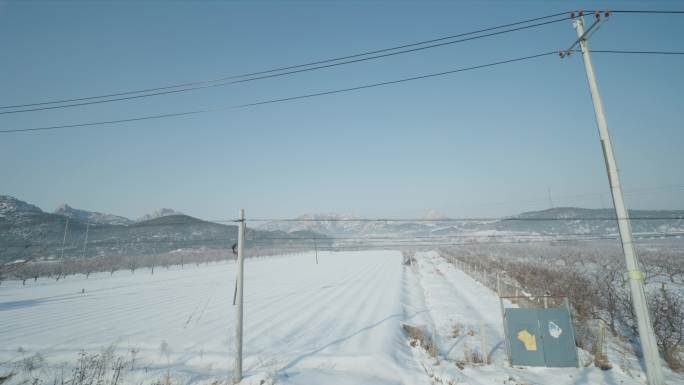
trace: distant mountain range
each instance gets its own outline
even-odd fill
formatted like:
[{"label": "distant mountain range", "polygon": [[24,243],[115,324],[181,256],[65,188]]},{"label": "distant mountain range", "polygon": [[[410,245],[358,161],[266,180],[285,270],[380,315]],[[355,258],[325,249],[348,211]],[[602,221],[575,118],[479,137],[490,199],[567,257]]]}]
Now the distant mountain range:
[{"label": "distant mountain range", "polygon": [[[210,222],[182,214],[171,209],[162,209],[134,221],[120,216],[77,209],[64,204],[53,213],[44,212],[36,206],[10,196],[0,195],[0,263],[29,258],[47,259],[61,257],[63,240],[65,258],[122,255],[145,255],[183,249],[229,249],[237,238],[237,225]],[[539,211],[529,212],[502,219],[451,219],[438,212],[429,212],[424,219],[412,220],[371,221],[350,214],[312,214],[298,217],[299,221],[277,221],[265,223],[257,229],[247,228],[246,247],[255,249],[298,250],[319,246],[361,247],[390,245],[394,247],[399,243],[429,245],[433,243],[480,242],[491,237],[515,241],[523,239],[552,239],[587,236],[613,236],[618,234],[614,210],[563,207]],[[635,233],[643,235],[684,233],[684,210],[631,210],[632,228]]]},{"label": "distant mountain range", "polygon": [[[116,255],[145,255],[183,249],[227,249],[227,256],[232,255],[229,249],[237,241],[237,226],[209,222],[165,209],[143,218],[152,218],[135,222],[123,217],[77,209],[62,204],[54,213],[48,213],[33,205],[10,196],[0,195],[0,263],[18,260],[59,258],[64,240],[64,258],[109,256]],[[319,246],[331,245],[331,240],[323,234],[306,231],[290,234],[280,231],[269,231],[246,228],[246,248],[265,249],[286,246],[299,246],[297,239],[291,240],[286,238],[316,238]]]},{"label": "distant mountain range", "polygon": [[54,214],[61,215],[87,223],[98,224],[121,225],[128,225],[134,222],[129,219],[124,217],[96,212],[94,212],[73,208],[67,204],[61,204],[54,212]]},{"label": "distant mountain range", "polygon": [[[540,211],[526,212],[515,216],[498,219],[454,219],[432,214],[418,220],[410,221],[391,220],[387,221],[365,221],[353,215],[323,214],[303,215],[297,218],[299,221],[267,222],[258,228],[263,230],[288,232],[297,231],[312,231],[334,237],[345,237],[402,236],[406,237],[445,236],[479,236],[494,235],[514,237],[520,235],[556,236],[573,235],[616,235],[618,231],[614,210],[606,209],[589,209],[570,207],[559,207]],[[630,210],[633,232],[645,234],[650,233],[684,232],[684,210]]]},{"label": "distant mountain range", "polygon": [[137,219],[138,222],[146,221],[166,216],[179,215],[185,215],[182,213],[169,208],[162,208],[150,214],[147,214]]},{"label": "distant mountain range", "polygon": [[[124,217],[115,215],[73,208],[66,203],[59,206],[53,213],[92,224],[125,225],[129,225],[135,222],[142,222],[166,216],[179,215],[183,215],[185,214],[169,208],[162,208],[151,213],[143,216],[134,221]],[[17,200],[14,198],[5,196],[8,200],[13,199],[18,202],[25,203]]]}]

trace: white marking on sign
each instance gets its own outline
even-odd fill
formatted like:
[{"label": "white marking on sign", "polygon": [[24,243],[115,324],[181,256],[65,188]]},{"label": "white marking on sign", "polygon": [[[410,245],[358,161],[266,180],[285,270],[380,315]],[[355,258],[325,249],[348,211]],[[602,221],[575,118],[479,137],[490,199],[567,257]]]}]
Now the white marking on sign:
[{"label": "white marking on sign", "polygon": [[549,321],[548,325],[549,333],[553,338],[559,338],[562,333],[562,329],[556,324],[552,321]]}]

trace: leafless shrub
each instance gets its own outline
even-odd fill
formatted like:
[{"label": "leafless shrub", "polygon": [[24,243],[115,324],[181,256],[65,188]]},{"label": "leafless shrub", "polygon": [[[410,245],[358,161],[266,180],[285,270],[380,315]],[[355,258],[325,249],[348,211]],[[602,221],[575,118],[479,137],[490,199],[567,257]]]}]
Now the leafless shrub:
[{"label": "leafless shrub", "polygon": [[[467,248],[441,250],[448,260],[456,261],[477,272],[484,270],[491,274],[498,273],[504,284],[521,287],[527,292],[536,294],[548,292],[554,295],[564,295],[569,298],[576,332],[577,345],[584,348],[592,347],[597,331],[590,320],[602,319],[614,335],[637,336],[638,332],[621,250],[613,245],[592,245],[591,249],[581,245],[559,247],[554,245],[513,245],[486,247],[472,246]],[[684,306],[682,298],[671,291],[650,292],[648,298],[658,345],[670,367],[675,370],[684,370],[681,358],[684,341]],[[650,286],[665,279],[677,283],[684,283],[684,250],[675,248],[659,247],[639,250],[646,282]],[[524,298],[518,305],[538,306],[534,298]],[[607,367],[610,363],[599,363],[600,367]]]},{"label": "leafless shrub", "polygon": [[0,385],[1,385],[8,381],[13,377],[14,377],[15,373],[10,371],[10,372],[4,374],[0,374]]},{"label": "leafless shrub", "polygon": [[463,334],[465,327],[462,323],[457,323],[452,326],[452,332],[451,336],[452,338],[456,338]]},{"label": "leafless shrub", "polygon": [[15,368],[19,371],[31,374],[35,371],[41,368],[45,365],[45,361],[43,357],[39,353],[35,353],[34,355],[20,359],[16,364]]},{"label": "leafless shrub", "polygon": [[113,346],[97,352],[91,353],[84,351],[79,352],[78,357],[70,374],[64,371],[66,365],[58,367],[48,365],[41,355],[37,353],[19,360],[14,364],[10,373],[0,376],[0,384],[7,382],[11,379],[13,383],[19,384],[44,385],[66,384],[73,385],[116,385],[122,383],[125,370],[130,364],[126,356],[116,354]]},{"label": "leafless shrub", "polygon": [[471,350],[469,356],[467,357],[467,361],[474,364],[485,364],[486,362],[484,356],[480,351],[476,350]]},{"label": "leafless shrub", "polygon": [[407,324],[402,324],[402,328],[409,338],[409,342],[412,347],[420,346],[433,357],[436,357],[436,349],[435,342],[430,335],[426,330],[424,326],[415,326]]},{"label": "leafless shrub", "polygon": [[464,368],[466,364],[477,364],[479,365],[488,363],[483,353],[475,349],[471,349],[467,342],[464,342],[463,347],[463,353],[464,353],[462,361],[457,361],[456,364],[460,369]]},{"label": "leafless shrub", "polygon": [[402,251],[403,263],[403,265],[410,266],[414,265],[416,262],[414,255],[416,255],[412,252]]},{"label": "leafless shrub", "polygon": [[669,290],[664,287],[649,298],[649,303],[653,318],[652,320],[658,346],[671,369],[678,371],[682,371],[684,367],[681,360],[682,344],[684,337],[684,302],[679,294]]},{"label": "leafless shrub", "polygon": [[609,361],[607,355],[601,352],[594,354],[594,365],[602,370],[609,370],[613,368],[612,364]]},{"label": "leafless shrub", "polygon": [[116,385],[122,378],[122,371],[129,365],[123,356],[115,355],[113,347],[109,347],[98,353],[88,353],[84,351],[80,352],[76,367],[74,368],[71,379],[68,382],[72,385]]},{"label": "leafless shrub", "polygon": [[[148,267],[153,274],[155,267],[181,266],[181,270],[186,264],[193,264],[197,265],[232,259],[233,255],[231,249],[221,249],[198,247],[197,248],[179,249],[161,253],[136,255],[122,255],[118,254],[93,256],[88,258],[66,258],[62,260],[33,260],[17,265],[0,264],[0,282],[12,279],[21,281],[25,284],[30,279],[36,280],[40,277],[52,277],[58,280],[81,273],[87,277],[92,273],[101,272],[109,272],[111,276],[118,270],[130,270],[133,274],[136,270]],[[260,247],[249,249],[248,256],[252,257],[276,255],[286,253],[283,249],[276,247]],[[300,250],[288,248],[287,252],[311,251],[307,247]]]}]

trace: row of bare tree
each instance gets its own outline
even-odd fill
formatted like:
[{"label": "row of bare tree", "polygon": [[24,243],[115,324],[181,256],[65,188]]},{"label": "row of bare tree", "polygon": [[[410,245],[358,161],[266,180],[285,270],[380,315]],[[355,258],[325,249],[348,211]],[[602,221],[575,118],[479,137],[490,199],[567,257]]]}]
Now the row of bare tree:
[{"label": "row of bare tree", "polygon": [[[577,345],[588,350],[596,340],[597,331],[594,320],[601,319],[615,336],[622,336],[636,343],[638,334],[637,325],[631,302],[628,278],[620,250],[613,245],[590,246],[580,244],[567,246],[547,245],[518,245],[514,244],[441,250],[443,254],[493,275],[499,274],[504,281],[520,287],[525,292],[539,295],[547,293],[556,296],[568,296],[576,329]],[[668,365],[674,370],[683,371],[682,350],[684,346],[684,250],[664,247],[640,250],[640,258],[645,277],[648,301],[658,345]]]},{"label": "row of bare tree", "polygon": [[[75,275],[84,275],[88,277],[94,273],[109,272],[112,276],[116,271],[127,270],[133,273],[138,269],[145,268],[150,269],[150,273],[154,275],[155,269],[189,265],[193,264],[197,265],[224,260],[230,260],[234,258],[232,250],[228,249],[200,248],[182,249],[160,254],[126,256],[114,255],[101,257],[83,258],[70,258],[62,260],[32,260],[0,265],[0,285],[3,281],[12,280],[20,280],[24,286],[30,280],[36,281],[42,277],[54,278],[56,280]],[[283,254],[283,251],[273,248],[257,248],[249,250],[249,257]],[[286,252],[294,252],[291,248]]]}]

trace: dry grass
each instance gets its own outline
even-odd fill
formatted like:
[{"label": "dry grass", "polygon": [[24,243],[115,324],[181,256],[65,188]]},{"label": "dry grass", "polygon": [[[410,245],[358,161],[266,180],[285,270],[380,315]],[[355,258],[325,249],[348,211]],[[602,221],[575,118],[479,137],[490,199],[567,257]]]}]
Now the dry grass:
[{"label": "dry grass", "polygon": [[426,330],[424,326],[415,326],[407,324],[402,324],[402,328],[407,335],[409,339],[409,344],[413,347],[419,346],[425,350],[430,356],[434,358],[437,354],[437,350],[436,345],[431,336]]}]

